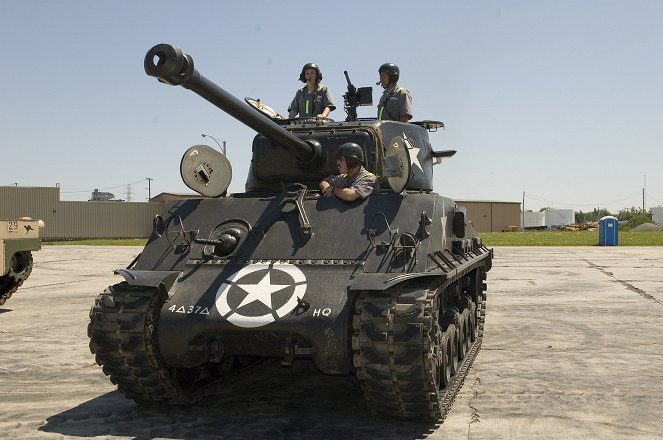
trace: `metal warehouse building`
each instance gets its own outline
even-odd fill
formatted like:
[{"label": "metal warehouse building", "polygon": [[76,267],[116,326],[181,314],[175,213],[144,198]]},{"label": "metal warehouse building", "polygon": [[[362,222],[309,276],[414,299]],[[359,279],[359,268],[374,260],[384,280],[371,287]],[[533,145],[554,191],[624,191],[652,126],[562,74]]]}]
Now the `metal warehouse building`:
[{"label": "metal warehouse building", "polygon": [[[43,220],[46,226],[42,238],[47,239],[131,238],[147,238],[151,234],[153,218],[162,211],[165,201],[186,198],[197,198],[201,196],[163,193],[155,197],[149,202],[89,201],[60,201],[60,187],[32,187],[2,186],[0,190],[0,219],[13,219],[26,216]],[[457,201],[457,205],[464,208],[468,217],[478,232],[497,232],[508,226],[520,226],[520,202],[472,201]]]},{"label": "metal warehouse building", "polygon": [[521,222],[521,211],[520,202],[482,201],[474,201],[456,200],[457,205],[465,208],[467,217],[474,225],[475,229],[479,232],[499,232],[508,226],[515,226],[520,230]]},{"label": "metal warehouse building", "polygon": [[26,216],[45,221],[44,239],[128,238],[147,238],[152,232],[152,220],[163,208],[163,203],[147,202],[83,201],[60,201],[59,187],[26,187],[6,186],[0,188],[0,219],[13,219]]}]

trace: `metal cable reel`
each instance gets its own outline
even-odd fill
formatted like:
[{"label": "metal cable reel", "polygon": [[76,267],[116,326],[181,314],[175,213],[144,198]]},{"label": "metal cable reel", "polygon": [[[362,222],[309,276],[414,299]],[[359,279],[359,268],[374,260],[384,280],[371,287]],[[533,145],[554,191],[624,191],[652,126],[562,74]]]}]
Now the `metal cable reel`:
[{"label": "metal cable reel", "polygon": [[185,184],[191,189],[204,196],[211,197],[220,197],[225,193],[230,184],[232,177],[232,168],[230,163],[226,156],[211,147],[204,145],[195,145],[187,150],[181,159],[180,170],[181,176]]},{"label": "metal cable reel", "polygon": [[389,142],[387,146],[384,162],[384,177],[386,177],[391,188],[396,193],[401,193],[404,189],[411,176],[411,161],[405,141],[399,136],[394,136]]}]

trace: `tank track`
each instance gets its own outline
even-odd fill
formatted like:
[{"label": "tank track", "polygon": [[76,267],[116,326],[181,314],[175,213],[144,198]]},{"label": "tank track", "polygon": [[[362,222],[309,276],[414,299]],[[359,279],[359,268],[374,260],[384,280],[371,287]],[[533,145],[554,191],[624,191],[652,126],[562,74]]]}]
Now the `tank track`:
[{"label": "tank track", "polygon": [[402,417],[443,421],[448,413],[481,346],[485,316],[485,271],[480,271],[481,292],[477,303],[466,297],[460,302],[465,304],[464,310],[453,310],[453,320],[442,330],[445,320],[439,314],[440,291],[398,287],[377,297],[374,293],[361,293],[357,300],[353,322],[354,335],[352,340],[354,367],[366,402],[371,412]]},{"label": "tank track", "polygon": [[179,405],[195,403],[220,382],[237,374],[263,365],[259,362],[246,361],[239,369],[235,363],[205,364],[196,368],[173,368],[166,365],[160,354],[158,346],[158,323],[161,307],[166,298],[165,294],[159,294],[156,288],[135,286],[122,282],[108,288],[96,298],[95,305],[91,308],[88,335],[90,339],[90,350],[105,373],[124,395],[140,404],[166,404]]},{"label": "tank track", "polygon": [[31,274],[33,266],[33,259],[31,251],[20,252],[22,258],[27,260],[27,264],[22,265],[20,272],[15,272],[13,269],[14,264],[12,262],[9,273],[0,277],[0,306],[2,306],[23,283]]}]

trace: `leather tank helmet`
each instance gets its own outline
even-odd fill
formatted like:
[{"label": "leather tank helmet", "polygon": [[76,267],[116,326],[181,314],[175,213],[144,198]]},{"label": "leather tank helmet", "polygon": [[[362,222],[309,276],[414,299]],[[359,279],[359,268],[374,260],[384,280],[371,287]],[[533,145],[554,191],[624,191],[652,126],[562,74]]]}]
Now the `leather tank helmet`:
[{"label": "leather tank helmet", "polygon": [[299,79],[301,82],[306,83],[305,72],[306,70],[310,69],[314,69],[316,72],[316,83],[320,82],[321,81],[323,77],[321,72],[319,68],[316,64],[312,63],[308,63],[303,66],[303,67],[300,74]]},{"label": "leather tank helmet", "polygon": [[388,77],[391,84],[397,83],[400,75],[400,71],[397,65],[392,63],[386,63],[381,65],[378,71],[381,74],[386,73]]},{"label": "leather tank helmet", "polygon": [[342,156],[345,157],[347,168],[351,169],[361,165],[363,163],[364,157],[362,148],[358,144],[351,142],[342,144],[337,150],[336,153],[337,158]]}]

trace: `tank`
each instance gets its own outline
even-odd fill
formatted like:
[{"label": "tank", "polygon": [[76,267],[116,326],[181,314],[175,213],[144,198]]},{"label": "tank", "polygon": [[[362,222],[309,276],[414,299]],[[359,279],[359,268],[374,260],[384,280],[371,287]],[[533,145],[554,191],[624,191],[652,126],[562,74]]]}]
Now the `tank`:
[{"label": "tank", "polygon": [[41,241],[40,236],[45,226],[43,220],[34,220],[29,217],[22,217],[18,219],[1,220],[3,225],[0,231],[0,266],[2,270],[0,278],[0,307],[6,302],[28,278],[32,271],[33,265],[32,251],[37,251],[41,249]]},{"label": "tank", "polygon": [[[435,121],[408,123],[356,118],[356,106],[371,102],[370,88],[355,89],[348,78],[345,121],[285,119],[256,99],[239,100],[201,75],[194,66],[193,58],[172,45],[160,44],[147,51],[144,64],[146,73],[162,83],[186,87],[257,132],[252,145],[252,159],[243,193],[227,193],[232,169],[224,155],[208,146],[198,144],[185,151],[179,167],[184,183],[201,194],[201,198],[170,201],[154,220],[152,233],[143,251],[127,268],[115,270],[124,279],[100,293],[91,309],[88,331],[91,351],[110,379],[125,396],[142,404],[190,404],[201,398],[210,386],[226,377],[276,361],[286,368],[301,360],[312,360],[322,374],[355,376],[370,412],[408,418],[440,420],[445,417],[481,345],[486,301],[486,274],[492,266],[492,250],[483,245],[472,225],[453,200],[433,192],[433,165],[456,151],[435,151],[428,134],[443,125]],[[321,196],[318,183],[326,175],[337,174],[336,151],[345,142],[355,142],[363,148],[366,169],[379,176],[380,191],[361,201],[348,202]]]}]

